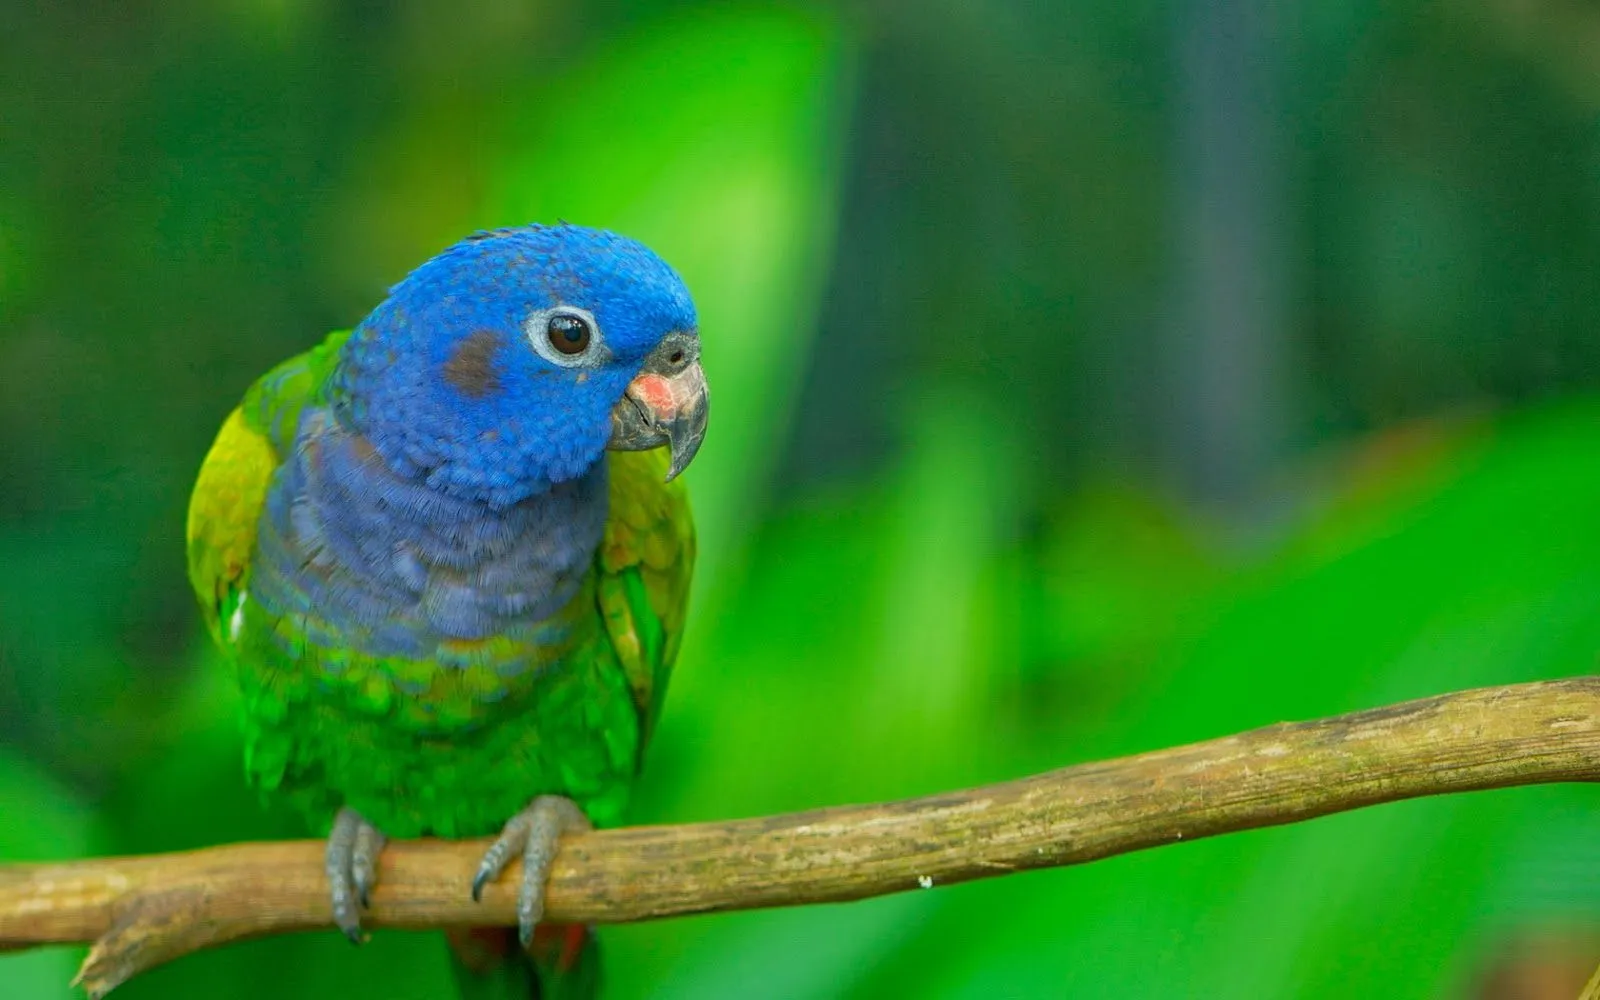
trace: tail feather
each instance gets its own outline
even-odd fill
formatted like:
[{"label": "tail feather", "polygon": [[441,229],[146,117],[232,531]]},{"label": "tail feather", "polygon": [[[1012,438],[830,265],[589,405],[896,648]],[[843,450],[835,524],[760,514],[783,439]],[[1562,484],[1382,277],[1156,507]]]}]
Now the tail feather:
[{"label": "tail feather", "polygon": [[550,924],[537,927],[530,950],[521,949],[514,928],[467,928],[446,930],[461,1000],[595,1000],[599,993],[599,964],[598,943],[592,929],[583,925]]}]

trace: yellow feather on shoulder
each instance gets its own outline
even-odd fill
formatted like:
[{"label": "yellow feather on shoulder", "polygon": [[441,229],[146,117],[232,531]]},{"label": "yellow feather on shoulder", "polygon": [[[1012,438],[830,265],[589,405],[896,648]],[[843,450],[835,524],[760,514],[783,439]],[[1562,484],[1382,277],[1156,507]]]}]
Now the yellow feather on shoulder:
[{"label": "yellow feather on shoulder", "polygon": [[280,461],[267,437],[247,424],[241,410],[236,408],[224,423],[201,468],[189,506],[187,526],[187,560],[190,580],[200,602],[207,625],[217,642],[227,645],[221,629],[222,610],[232,604],[246,577],[255,544],[256,530],[272,473]]}]

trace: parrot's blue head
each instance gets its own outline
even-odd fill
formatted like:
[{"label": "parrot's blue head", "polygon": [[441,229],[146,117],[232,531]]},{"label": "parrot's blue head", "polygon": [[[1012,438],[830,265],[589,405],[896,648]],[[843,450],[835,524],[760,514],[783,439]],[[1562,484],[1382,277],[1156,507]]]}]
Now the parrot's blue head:
[{"label": "parrot's blue head", "polygon": [[681,278],[646,246],[611,232],[566,224],[505,229],[474,234],[416,269],[359,325],[343,349],[333,392],[341,419],[365,436],[394,471],[456,496],[506,506],[586,473],[608,449],[672,448],[672,475],[688,464],[705,433],[707,402],[694,307]]}]

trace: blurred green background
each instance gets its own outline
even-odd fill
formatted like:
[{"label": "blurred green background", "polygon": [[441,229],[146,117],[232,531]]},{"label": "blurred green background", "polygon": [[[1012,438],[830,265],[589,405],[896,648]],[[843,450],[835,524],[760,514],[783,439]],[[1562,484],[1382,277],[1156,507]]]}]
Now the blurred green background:
[{"label": "blurred green background", "polygon": [[[300,832],[243,788],[229,687],[204,640],[184,578],[182,530],[188,487],[217,425],[256,374],[364,314],[407,269],[473,228],[560,218],[620,229],[658,248],[696,291],[718,418],[690,477],[705,547],[688,641],[637,804],[638,821],[682,822],[911,795],[1469,686],[1592,672],[1600,645],[1600,11],[1568,0],[1331,0],[1290,12],[1267,0],[817,5],[723,2],[139,0],[122,4],[0,3],[0,860],[159,850]],[[605,930],[611,998],[632,997],[1572,997],[1600,952],[1600,811],[1593,790],[1572,785],[1407,803],[1066,869],[847,905],[677,920]],[[119,997],[431,997],[448,995],[444,951],[432,936],[384,933],[358,951],[331,932],[250,943],[182,960],[129,985]],[[63,998],[79,951],[0,956],[0,998]]]}]

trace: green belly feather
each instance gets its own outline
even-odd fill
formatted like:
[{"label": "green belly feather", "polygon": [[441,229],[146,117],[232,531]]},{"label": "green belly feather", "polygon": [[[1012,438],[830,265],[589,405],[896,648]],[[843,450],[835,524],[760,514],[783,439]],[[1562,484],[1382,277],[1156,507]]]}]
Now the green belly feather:
[{"label": "green belly feather", "polygon": [[[463,696],[467,686],[436,665],[395,661],[351,664],[334,675],[319,669],[315,650],[294,670],[263,670],[259,659],[243,658],[237,671],[245,698],[246,767],[255,784],[284,796],[323,830],[341,805],[349,805],[392,837],[490,835],[537,794],[558,794],[573,798],[600,827],[617,822],[626,799],[638,752],[638,713],[623,669],[597,621],[561,660],[515,679],[515,688],[488,702]],[[430,669],[445,701],[402,690],[394,677]]]},{"label": "green belly feather", "polygon": [[640,747],[639,715],[628,677],[602,624],[592,580],[572,603],[570,640],[556,647],[515,650],[545,662],[503,679],[488,660],[464,669],[429,660],[374,659],[342,649],[306,646],[297,660],[287,658],[269,634],[272,622],[254,620],[247,602],[237,659],[244,704],[247,772],[260,788],[281,794],[323,830],[341,805],[351,806],[391,836],[475,836],[493,833],[536,794],[561,794],[576,800],[598,825],[614,824],[621,816]]}]

